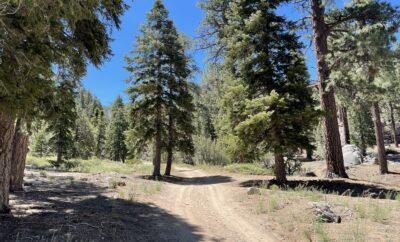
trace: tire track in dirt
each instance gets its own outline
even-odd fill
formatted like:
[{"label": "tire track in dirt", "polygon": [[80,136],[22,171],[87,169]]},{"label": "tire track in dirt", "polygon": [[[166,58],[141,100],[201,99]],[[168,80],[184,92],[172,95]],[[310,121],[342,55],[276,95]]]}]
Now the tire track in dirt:
[{"label": "tire track in dirt", "polygon": [[[210,176],[206,173],[200,170],[177,168],[179,175],[191,181],[190,183],[176,184],[171,184],[171,188],[169,191],[174,193],[174,201],[169,205],[167,209],[181,217],[189,223],[199,228],[198,232],[202,237],[204,241],[261,241],[265,242],[278,240],[272,233],[255,221],[248,221],[252,219],[237,211],[231,201],[229,201],[230,193],[235,192],[234,185],[232,181],[221,182],[216,176]],[[158,204],[162,207],[163,203]]]}]

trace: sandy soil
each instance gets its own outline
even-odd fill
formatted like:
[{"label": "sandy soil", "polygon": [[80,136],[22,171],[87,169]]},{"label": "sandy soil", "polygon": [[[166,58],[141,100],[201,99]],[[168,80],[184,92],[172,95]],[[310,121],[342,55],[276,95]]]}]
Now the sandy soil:
[{"label": "sandy soil", "polygon": [[[264,219],[256,219],[250,214],[247,208],[241,207],[241,203],[237,200],[237,194],[241,194],[245,197],[245,188],[238,186],[245,178],[240,176],[224,175],[211,175],[201,170],[193,168],[176,168],[176,175],[183,178],[180,182],[170,185],[159,199],[155,200],[155,204],[183,218],[189,223],[199,228],[198,234],[201,236],[202,240],[211,241],[277,241],[278,237],[273,232]],[[185,238],[184,241],[192,241],[197,240],[194,238]]]},{"label": "sandy soil", "polygon": [[[0,241],[268,241],[317,241],[324,240],[325,233],[336,241],[395,241],[393,236],[400,236],[398,231],[400,211],[395,195],[400,190],[399,183],[400,165],[391,164],[392,173],[383,177],[376,173],[377,167],[364,165],[348,168],[351,180],[339,180],[329,181],[318,178],[292,177],[287,185],[293,188],[300,186],[318,188],[329,193],[328,195],[312,192],[271,190],[261,189],[261,194],[250,196],[246,194],[246,187],[255,186],[265,187],[265,182],[272,178],[265,176],[254,176],[203,171],[194,167],[175,167],[174,176],[158,181],[148,179],[141,174],[126,176],[118,174],[91,174],[27,171],[25,182],[25,191],[11,195],[12,215],[0,217]],[[309,207],[309,201],[318,201],[329,202],[334,210],[343,217],[343,224],[329,224],[321,226],[315,223],[315,217]],[[316,172],[323,169],[323,163],[315,162],[306,166]],[[347,238],[356,238],[348,240],[340,240],[342,232],[346,230]],[[365,210],[363,216],[360,206]],[[381,213],[388,214],[382,217]]]},{"label": "sandy soil", "polygon": [[240,192],[245,194],[245,188],[239,186],[240,180],[228,176],[210,175],[201,170],[182,168],[177,168],[175,174],[179,176],[163,182],[151,181],[139,176],[126,177],[116,174],[90,174],[66,173],[27,171],[26,182],[26,191],[11,195],[12,216],[0,216],[0,241],[276,241],[277,238],[265,222],[249,216],[246,208],[242,208],[234,198],[235,193]]}]

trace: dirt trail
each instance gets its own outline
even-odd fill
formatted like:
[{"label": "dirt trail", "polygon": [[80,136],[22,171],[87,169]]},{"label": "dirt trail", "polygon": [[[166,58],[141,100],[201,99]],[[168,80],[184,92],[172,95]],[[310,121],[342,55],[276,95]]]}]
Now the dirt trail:
[{"label": "dirt trail", "polygon": [[[278,240],[274,235],[265,218],[255,215],[251,208],[244,206],[241,200],[249,198],[244,188],[238,185],[243,180],[238,176],[213,175],[198,169],[190,168],[175,168],[175,178],[161,183],[162,189],[155,189],[160,183],[135,175],[127,177],[117,174],[92,174],[49,172],[42,174],[37,171],[28,171],[25,180],[25,191],[11,195],[12,216],[0,216],[0,241],[162,241],[261,241],[265,242]],[[112,186],[114,180],[122,182],[123,186],[116,187]]]},{"label": "dirt trail", "polygon": [[265,242],[278,240],[267,226],[264,221],[260,221],[250,214],[248,209],[241,207],[234,198],[240,190],[243,194],[243,188],[238,187],[239,181],[227,176],[216,176],[210,175],[201,170],[186,168],[176,168],[176,173],[179,177],[183,177],[183,182],[176,184],[171,184],[168,188],[168,199],[164,198],[154,202],[156,205],[168,211],[181,217],[190,224],[198,227],[198,232],[204,241],[261,241]]}]

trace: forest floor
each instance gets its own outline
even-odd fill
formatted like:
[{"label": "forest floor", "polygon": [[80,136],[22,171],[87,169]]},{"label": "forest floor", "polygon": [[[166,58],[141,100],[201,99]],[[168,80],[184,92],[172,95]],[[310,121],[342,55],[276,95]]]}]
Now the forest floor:
[{"label": "forest floor", "polygon": [[[158,181],[147,179],[145,169],[139,170],[128,175],[114,172],[100,173],[78,173],[49,171],[27,170],[25,180],[25,191],[11,194],[12,215],[0,217],[0,241],[400,241],[400,198],[397,194],[400,189],[400,164],[391,163],[390,168],[393,173],[383,176],[378,175],[378,167],[374,165],[361,165],[348,168],[351,179],[328,181],[318,178],[291,177],[288,189],[282,189],[267,182],[273,178],[265,175],[247,175],[200,169],[187,166],[176,166],[171,177]],[[317,221],[309,202],[323,202],[329,204],[332,210],[343,218],[341,224],[328,224]],[[305,163],[306,168],[318,173],[324,164],[320,162]],[[260,187],[260,194],[247,195],[247,187]]]}]

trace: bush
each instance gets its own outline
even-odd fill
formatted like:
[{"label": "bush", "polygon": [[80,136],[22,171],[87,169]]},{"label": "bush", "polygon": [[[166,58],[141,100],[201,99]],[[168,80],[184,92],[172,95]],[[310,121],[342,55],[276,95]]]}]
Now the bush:
[{"label": "bush", "polygon": [[292,156],[288,156],[286,162],[286,174],[289,175],[294,175],[296,173],[300,173],[302,169],[302,164],[299,160]]},{"label": "bush", "polygon": [[133,165],[142,164],[143,162],[142,160],[136,159],[127,159],[125,162],[125,164],[129,165]]},{"label": "bush", "polygon": [[222,166],[226,165],[230,163],[228,156],[225,153],[222,147],[216,142],[208,138],[202,137],[196,136],[198,137],[194,137],[195,152],[194,161],[196,163],[204,163],[212,165],[218,165]]}]

